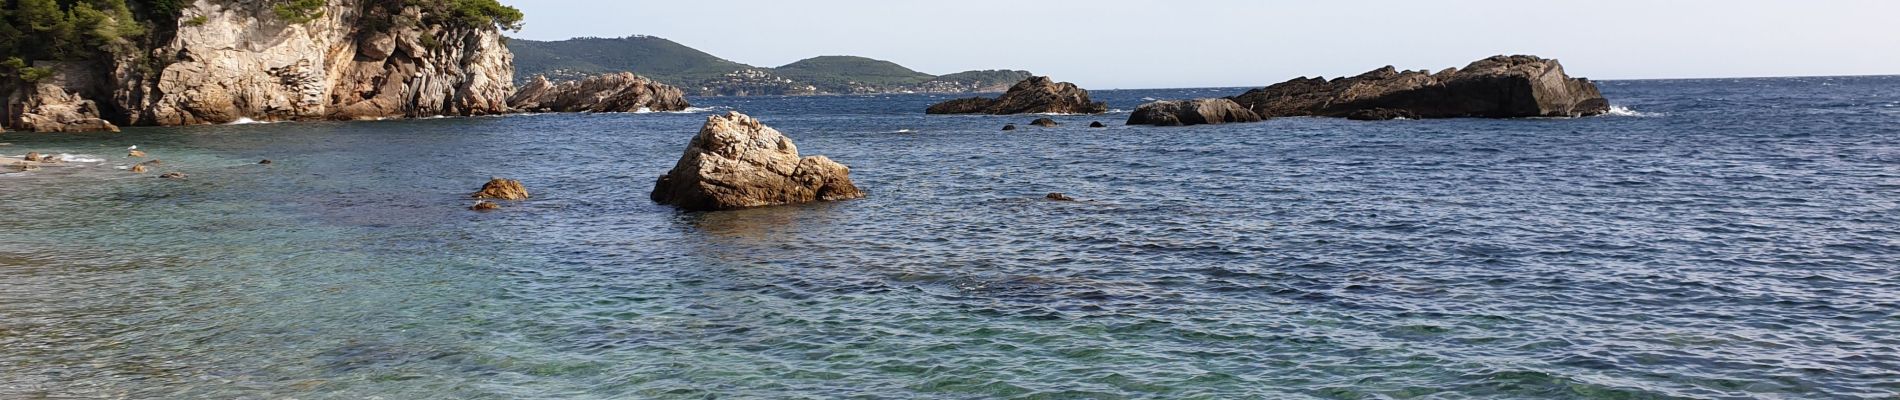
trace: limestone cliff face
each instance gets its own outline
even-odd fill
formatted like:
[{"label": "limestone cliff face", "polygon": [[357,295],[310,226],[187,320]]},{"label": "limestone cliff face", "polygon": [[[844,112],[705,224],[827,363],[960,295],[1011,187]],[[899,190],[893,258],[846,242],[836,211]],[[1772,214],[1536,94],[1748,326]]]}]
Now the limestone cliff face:
[{"label": "limestone cliff face", "polygon": [[513,57],[495,26],[465,27],[426,22],[448,20],[395,0],[329,0],[312,20],[293,24],[275,13],[273,0],[195,0],[181,12],[175,30],[161,29],[166,38],[97,62],[77,63],[35,63],[75,78],[48,82],[3,84],[7,102],[4,126],[39,131],[71,131],[110,126],[85,119],[91,118],[121,125],[179,125],[224,123],[245,119],[265,121],[373,119],[446,115],[461,116],[512,112],[505,101],[513,91]]},{"label": "limestone cliff face", "polygon": [[[182,13],[177,33],[169,45],[153,51],[152,57],[172,59],[151,82],[125,82],[115,97],[133,125],[175,125],[230,122],[243,118],[262,120],[361,119],[446,115],[479,115],[507,112],[506,98],[512,91],[512,58],[497,29],[424,26],[418,7],[403,8],[397,16],[375,15],[387,12],[383,7],[367,7],[362,0],[331,0],[317,19],[299,24],[288,23],[272,13],[271,2],[255,0],[198,0]],[[388,27],[369,26],[370,19],[400,21]]]}]

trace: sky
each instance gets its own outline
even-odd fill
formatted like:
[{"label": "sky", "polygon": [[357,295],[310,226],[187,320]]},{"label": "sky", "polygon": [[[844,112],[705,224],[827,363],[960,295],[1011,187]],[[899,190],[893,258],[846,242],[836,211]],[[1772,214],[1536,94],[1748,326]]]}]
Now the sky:
[{"label": "sky", "polygon": [[770,67],[820,55],[856,55],[892,61],[926,73],[940,74],[979,69],[1024,69],[1094,89],[1263,86],[1296,77],[1353,75],[1386,65],[1435,71],[1497,54],[1532,54],[1562,60],[1568,74],[1596,79],[1636,79],[1900,74],[1900,0],[1658,0],[1532,1],[1512,0],[1362,1],[1174,0],[965,0],[947,1],[849,0],[751,1],[501,0],[527,14],[525,29],[510,36],[535,40],[638,35],[660,36],[736,62]]}]

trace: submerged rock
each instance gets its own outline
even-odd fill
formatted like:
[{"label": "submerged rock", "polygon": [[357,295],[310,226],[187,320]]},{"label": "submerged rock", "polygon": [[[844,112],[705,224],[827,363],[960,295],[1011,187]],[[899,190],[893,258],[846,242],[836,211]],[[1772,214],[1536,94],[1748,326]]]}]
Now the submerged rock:
[{"label": "submerged rock", "polygon": [[273,164],[273,161],[268,159],[264,159],[257,163],[261,165],[266,165]]},{"label": "submerged rock", "polygon": [[1558,60],[1520,55],[1491,57],[1471,63],[1463,69],[1447,69],[1434,74],[1423,71],[1401,71],[1389,66],[1353,77],[1328,80],[1320,78],[1298,78],[1231,97],[1235,102],[1263,117],[1306,116],[1346,117],[1361,119],[1485,117],[1490,118],[1541,117],[1576,117],[1602,114],[1609,110],[1609,103],[1588,79],[1568,77]]},{"label": "submerged rock", "polygon": [[1012,124],[1006,124],[1005,126],[1000,129],[1003,131],[1011,131],[1016,130],[1018,129],[1016,125]]},{"label": "submerged rock", "polygon": [[1132,125],[1182,126],[1188,125],[1257,122],[1263,120],[1260,116],[1228,99],[1195,99],[1182,101],[1168,100],[1151,102],[1140,106],[1131,114],[1127,124]]},{"label": "submerged rock", "polygon": [[752,118],[736,111],[723,116],[709,116],[701,130],[692,140],[674,168],[656,181],[651,197],[653,201],[693,211],[727,210],[751,207],[855,199],[865,196],[849,178],[849,168],[822,156],[800,157],[796,147],[788,137]]},{"label": "submerged rock", "polygon": [[1036,113],[1085,114],[1098,114],[1108,112],[1105,103],[1091,101],[1087,91],[1067,82],[1056,82],[1048,77],[1036,76],[1014,84],[1006,93],[996,99],[980,98],[968,98],[951,100],[931,106],[926,110],[927,114],[994,114],[998,115]]},{"label": "submerged rock", "polygon": [[530,195],[520,181],[495,177],[485,184],[481,190],[471,195],[475,198],[482,199],[523,200],[530,198]]},{"label": "submerged rock", "polygon": [[1054,193],[1050,193],[1045,196],[1046,199],[1054,201],[1075,201],[1075,199],[1063,193],[1056,192]]},{"label": "submerged rock", "polygon": [[127,156],[131,158],[141,158],[146,156],[145,152],[138,150],[129,150]]},{"label": "submerged rock", "polygon": [[475,204],[470,207],[470,210],[479,211],[489,211],[498,210],[502,208],[499,204],[484,200],[475,202]]},{"label": "submerged rock", "polygon": [[144,173],[148,172],[148,167],[143,164],[137,164],[130,167],[129,171],[133,173]]},{"label": "submerged rock", "polygon": [[1105,128],[1108,126],[1103,123],[1099,121],[1094,121],[1088,126],[1091,128]]},{"label": "submerged rock", "polygon": [[518,110],[536,112],[627,112],[650,111],[679,111],[687,109],[691,105],[684,99],[682,90],[627,72],[591,76],[583,80],[552,83],[544,76],[538,76],[508,98],[508,104]]},{"label": "submerged rock", "polygon": [[1040,127],[1056,127],[1060,124],[1049,118],[1038,118],[1029,124]]},{"label": "submerged rock", "polygon": [[30,152],[23,156],[24,161],[34,162],[38,162],[42,160],[43,156],[39,153],[35,152]]},{"label": "submerged rock", "polygon": [[160,178],[167,179],[184,179],[188,177],[186,174],[178,172],[171,172],[160,175]]}]

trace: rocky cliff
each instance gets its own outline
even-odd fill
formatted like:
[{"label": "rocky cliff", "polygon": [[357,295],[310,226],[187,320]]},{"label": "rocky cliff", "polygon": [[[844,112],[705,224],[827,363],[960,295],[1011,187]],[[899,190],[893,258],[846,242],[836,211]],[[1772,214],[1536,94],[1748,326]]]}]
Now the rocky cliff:
[{"label": "rocky cliff", "polygon": [[[331,0],[287,17],[282,2],[259,0],[196,0],[179,10],[174,26],[162,26],[169,40],[154,41],[72,69],[69,73],[94,77],[97,85],[64,88],[77,98],[98,104],[100,117],[121,125],[177,125],[225,123],[243,119],[268,120],[368,119],[446,115],[478,115],[509,112],[505,100],[513,91],[512,55],[504,45],[495,22],[468,23],[467,13],[450,16],[445,2],[422,0]],[[8,124],[20,127],[19,105],[9,105]]]}]

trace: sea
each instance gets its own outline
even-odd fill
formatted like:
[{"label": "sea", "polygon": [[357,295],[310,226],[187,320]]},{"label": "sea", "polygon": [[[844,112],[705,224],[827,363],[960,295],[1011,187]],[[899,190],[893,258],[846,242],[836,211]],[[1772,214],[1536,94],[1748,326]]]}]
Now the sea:
[{"label": "sea", "polygon": [[[1414,399],[1900,399],[1900,76],[1599,82],[1616,111],[1586,118],[1355,121],[1315,118],[1186,127],[1124,126],[1129,111],[1148,100],[1232,96],[1246,88],[1095,91],[1114,111],[1104,115],[1054,115],[1058,128],[1028,126],[1036,116],[932,116],[922,111],[951,94],[694,98],[691,111],[132,128],[116,134],[0,134],[0,156],[14,160],[31,151],[65,158],[66,164],[0,174],[0,398],[415,399]],[[693,214],[652,203],[648,194],[710,114],[749,113],[792,138],[801,152],[841,161],[869,197],[851,201]],[[493,212],[470,212],[470,195],[492,176],[521,180],[534,197]],[[123,169],[160,159],[145,175]]]}]

